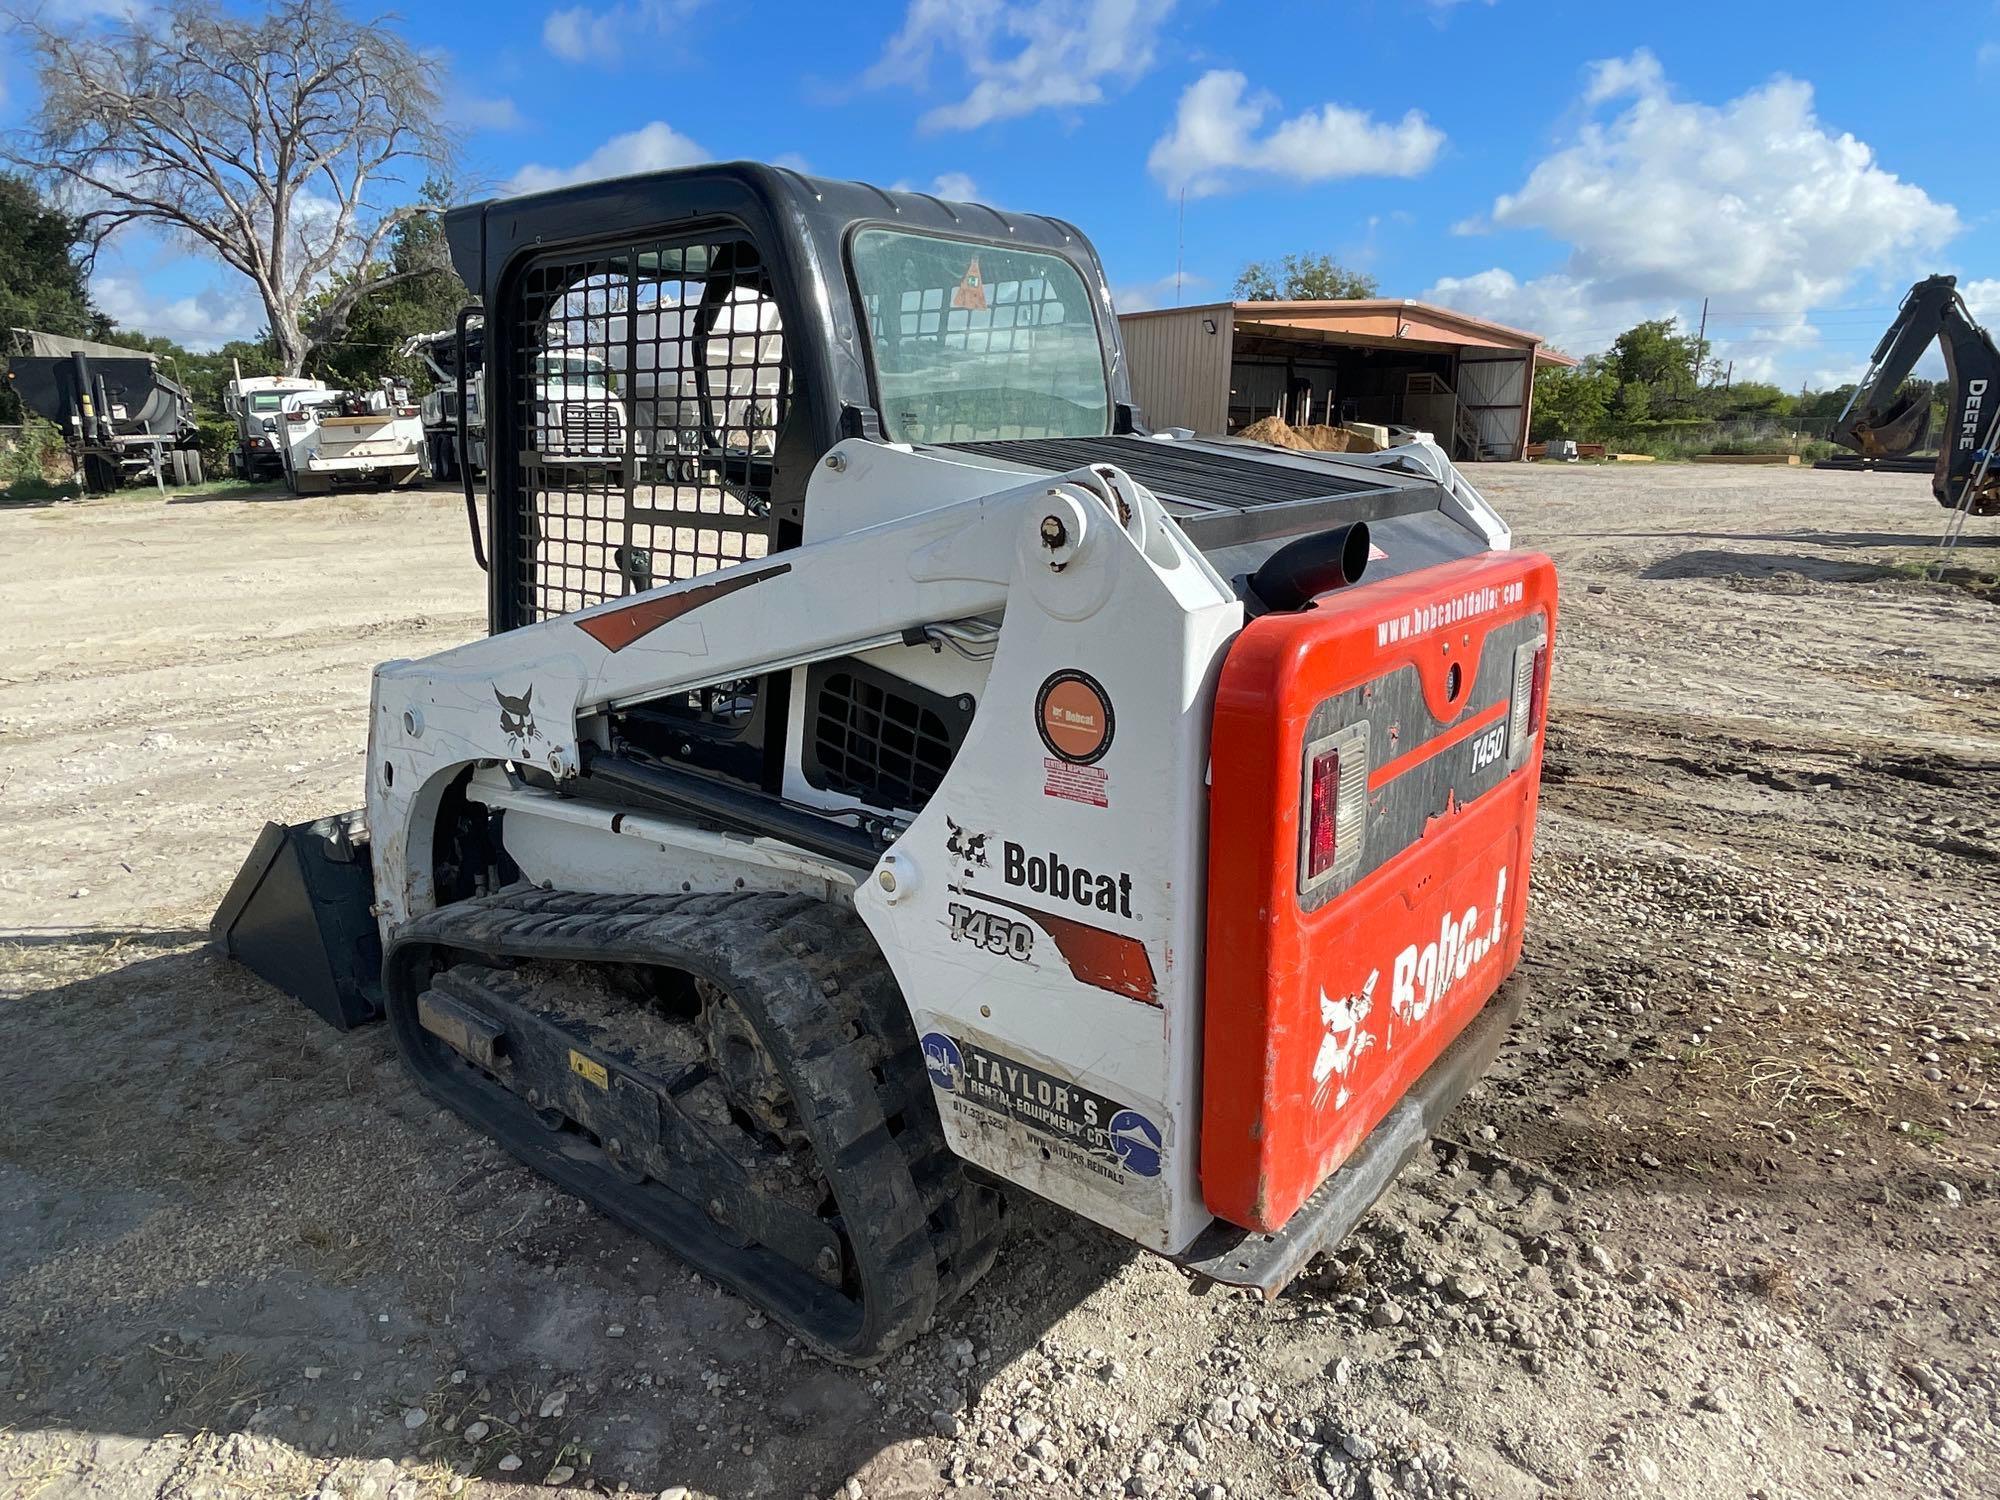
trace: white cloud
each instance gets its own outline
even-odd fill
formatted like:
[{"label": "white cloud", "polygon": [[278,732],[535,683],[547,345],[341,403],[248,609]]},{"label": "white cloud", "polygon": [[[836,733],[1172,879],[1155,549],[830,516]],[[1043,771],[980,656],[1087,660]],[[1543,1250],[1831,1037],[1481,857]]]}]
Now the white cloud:
[{"label": "white cloud", "polygon": [[1149,156],[1150,171],[1170,194],[1185,189],[1190,196],[1205,196],[1238,187],[1249,174],[1268,174],[1304,183],[1365,175],[1416,176],[1432,166],[1445,137],[1414,109],[1394,124],[1379,122],[1365,112],[1330,103],[1286,119],[1261,135],[1265,118],[1278,103],[1263,91],[1246,97],[1247,79],[1239,71],[1215,70],[1207,73],[1183,92],[1172,128],[1155,143]]},{"label": "white cloud", "polygon": [[980,195],[977,185],[970,175],[957,171],[946,171],[933,178],[927,187],[920,187],[907,179],[900,179],[890,184],[890,190],[900,192],[925,192],[937,197],[953,201],[986,202]]},{"label": "white cloud", "polygon": [[2000,279],[1987,278],[1968,281],[1960,280],[1958,290],[1975,318],[1983,323],[2000,323]]},{"label": "white cloud", "polygon": [[924,129],[967,129],[1048,109],[1066,109],[1103,102],[1106,84],[1129,84],[1152,68],[1160,31],[1175,0],[910,0],[903,24],[866,77],[870,86],[925,86],[933,64],[941,58],[955,60],[971,86],[960,101],[929,110],[919,122]]},{"label": "white cloud", "polygon": [[1208,278],[1192,273],[1168,274],[1149,282],[1122,283],[1113,288],[1114,305],[1121,314],[1174,306],[1199,299],[1203,288],[1209,285]]},{"label": "white cloud", "polygon": [[99,271],[90,278],[91,299],[119,328],[169,338],[195,351],[213,350],[232,340],[257,338],[269,323],[261,303],[245,283],[242,290],[211,286],[190,295],[160,299],[149,290],[149,283],[158,281],[158,268],[143,276],[124,271]]},{"label": "white cloud", "polygon": [[712,160],[711,155],[702,147],[658,120],[633,131],[615,136],[579,162],[569,167],[554,167],[533,163],[522,166],[504,186],[506,196],[535,192],[575,183],[663,170]]},{"label": "white cloud", "polygon": [[1712,300],[1716,353],[1737,360],[1737,376],[1794,367],[1819,337],[1808,315],[1866,277],[1895,279],[1950,240],[1961,228],[1958,212],[1880,166],[1867,144],[1818,120],[1811,86],[1781,74],[1718,107],[1676,98],[1656,57],[1642,51],[1593,64],[1586,77],[1580,120],[1567,141],[1536,165],[1518,189],[1497,198],[1487,218],[1493,228],[1542,231],[1568,246],[1568,256],[1558,270],[1524,281],[1502,268],[1438,280],[1424,296],[1537,330],[1576,354],[1598,350],[1636,320],[1678,313],[1691,328],[1704,296]]},{"label": "white cloud", "polygon": [[542,33],[545,49],[565,62],[616,65],[655,45],[659,37],[672,35],[678,24],[698,10],[705,0],[635,0],[603,7],[582,4],[550,12],[544,20]]},{"label": "white cloud", "polygon": [[503,131],[521,129],[528,122],[511,96],[458,95],[450,101],[448,112],[455,122],[473,129]]}]

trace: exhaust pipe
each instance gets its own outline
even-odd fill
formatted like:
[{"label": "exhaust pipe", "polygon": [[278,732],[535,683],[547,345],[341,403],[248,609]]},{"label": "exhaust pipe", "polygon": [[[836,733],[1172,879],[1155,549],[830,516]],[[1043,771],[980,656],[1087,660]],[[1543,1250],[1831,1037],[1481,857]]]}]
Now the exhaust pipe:
[{"label": "exhaust pipe", "polygon": [[1355,522],[1343,528],[1300,538],[1274,551],[1248,580],[1249,589],[1268,612],[1292,612],[1303,608],[1319,595],[1357,583],[1367,568],[1371,549],[1369,528],[1365,522]]}]

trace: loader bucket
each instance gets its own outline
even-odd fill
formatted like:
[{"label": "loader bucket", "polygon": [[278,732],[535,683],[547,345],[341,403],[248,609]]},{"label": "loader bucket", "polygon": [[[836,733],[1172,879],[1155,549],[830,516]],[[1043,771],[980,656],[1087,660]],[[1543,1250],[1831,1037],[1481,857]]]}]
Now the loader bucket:
[{"label": "loader bucket", "polygon": [[211,937],[226,954],[307,1006],[336,1028],[346,1031],[382,1015],[382,949],[373,911],[373,883],[365,830],[359,811],[295,825],[267,823],[212,920]]}]

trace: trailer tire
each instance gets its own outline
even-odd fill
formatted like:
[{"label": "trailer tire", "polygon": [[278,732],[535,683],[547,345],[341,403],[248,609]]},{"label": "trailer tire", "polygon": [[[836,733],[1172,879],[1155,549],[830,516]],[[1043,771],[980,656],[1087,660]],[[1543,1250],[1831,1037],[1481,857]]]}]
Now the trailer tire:
[{"label": "trailer tire", "polygon": [[189,475],[188,482],[191,486],[200,486],[206,482],[203,456],[199,450],[192,449],[184,451]]},{"label": "trailer tire", "polygon": [[175,487],[185,487],[188,482],[185,458],[185,453],[179,449],[169,449],[163,451],[160,456],[165,461],[160,464],[162,481],[170,480]]}]

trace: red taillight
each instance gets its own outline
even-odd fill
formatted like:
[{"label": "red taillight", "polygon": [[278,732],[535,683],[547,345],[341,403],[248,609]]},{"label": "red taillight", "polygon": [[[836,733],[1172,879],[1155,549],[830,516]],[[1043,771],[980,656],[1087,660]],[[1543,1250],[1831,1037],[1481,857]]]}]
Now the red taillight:
[{"label": "red taillight", "polygon": [[1340,758],[1338,750],[1327,750],[1314,758],[1311,771],[1306,878],[1310,880],[1327,872],[1334,863],[1337,846],[1336,828],[1340,780]]},{"label": "red taillight", "polygon": [[304,422],[308,420],[308,414],[301,410],[294,410],[287,413],[287,420],[291,422],[298,423]]},{"label": "red taillight", "polygon": [[402,406],[397,408],[397,415],[402,418],[411,418],[419,415],[419,408],[415,406]]},{"label": "red taillight", "polygon": [[1536,648],[1533,659],[1528,715],[1529,732],[1538,732],[1543,724],[1546,709],[1549,648],[1546,643]]}]

